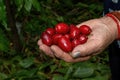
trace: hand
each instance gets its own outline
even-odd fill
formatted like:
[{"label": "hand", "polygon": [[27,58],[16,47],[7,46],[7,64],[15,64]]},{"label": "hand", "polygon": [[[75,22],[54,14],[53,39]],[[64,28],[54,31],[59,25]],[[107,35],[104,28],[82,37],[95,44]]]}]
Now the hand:
[{"label": "hand", "polygon": [[103,18],[89,20],[80,24],[77,25],[78,28],[81,25],[87,25],[91,27],[92,31],[92,32],[89,36],[88,41],[84,44],[76,46],[70,54],[63,51],[57,46],[55,45],[51,45],[53,46],[49,47],[44,44],[43,44],[41,40],[38,41],[39,49],[40,49],[44,51],[46,55],[48,55],[52,57],[56,57],[61,59],[67,62],[75,62],[84,61],[90,59],[91,57],[92,56],[100,53],[110,44],[117,38],[117,30],[116,23],[109,17],[101,17]]},{"label": "hand", "polygon": [[40,49],[44,52],[45,52],[45,54],[49,56],[54,58],[55,57],[60,58],[58,59],[62,59],[67,62],[76,62],[88,60],[90,57],[91,56],[83,57],[82,57],[74,59],[70,54],[63,51],[57,46],[55,45],[50,46],[52,47],[46,46],[46,45],[42,43],[41,38],[38,42],[39,48]]}]

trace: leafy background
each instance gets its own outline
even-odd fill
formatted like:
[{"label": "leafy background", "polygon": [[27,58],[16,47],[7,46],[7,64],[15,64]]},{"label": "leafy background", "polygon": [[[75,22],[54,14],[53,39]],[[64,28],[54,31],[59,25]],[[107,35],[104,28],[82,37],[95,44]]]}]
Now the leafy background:
[{"label": "leafy background", "polygon": [[[0,80],[109,80],[111,75],[110,72],[108,60],[108,54],[107,50],[103,51],[100,55],[95,56],[88,61],[75,63],[69,63],[65,62],[62,60],[54,59],[47,56],[38,48],[37,42],[40,37],[41,32],[45,30],[46,28],[50,27],[54,27],[54,25],[60,22],[65,22],[69,24],[71,23],[76,24],[78,24],[84,21],[95,18],[98,18],[102,16],[103,7],[103,3],[99,0],[89,0],[91,1],[85,0],[11,0],[9,5],[13,6],[9,8],[13,10],[11,14],[15,14],[14,15],[10,15],[14,18],[15,29],[16,27],[18,31],[19,32],[14,34],[13,35],[12,30],[15,30],[9,26],[8,22],[10,22],[7,17],[6,5],[4,0],[0,0]],[[19,42],[22,46],[23,47],[19,50],[14,47],[14,39],[18,40],[19,38],[20,42]],[[19,37],[15,37],[15,34],[19,34]],[[19,44],[18,47],[19,49]]]}]

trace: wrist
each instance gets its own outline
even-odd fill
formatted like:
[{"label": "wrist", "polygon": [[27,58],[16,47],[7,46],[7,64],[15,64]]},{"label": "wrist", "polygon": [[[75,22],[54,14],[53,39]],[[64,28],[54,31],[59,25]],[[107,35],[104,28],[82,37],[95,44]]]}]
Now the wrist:
[{"label": "wrist", "polygon": [[111,12],[105,15],[113,19],[116,24],[117,30],[117,36],[118,34],[117,39],[119,39],[120,41],[120,12],[117,11]]},{"label": "wrist", "polygon": [[101,23],[107,25],[105,26],[108,30],[109,32],[110,37],[111,35],[112,41],[118,38],[118,31],[116,22],[110,17],[109,16],[105,16],[101,18],[100,17],[100,21],[103,22]]}]

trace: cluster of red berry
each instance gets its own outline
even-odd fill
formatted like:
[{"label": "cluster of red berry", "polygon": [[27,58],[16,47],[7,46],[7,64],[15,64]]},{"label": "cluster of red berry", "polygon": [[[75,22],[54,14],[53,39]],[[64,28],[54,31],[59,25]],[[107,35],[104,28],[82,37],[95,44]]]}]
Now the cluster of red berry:
[{"label": "cluster of red berry", "polygon": [[62,22],[57,24],[56,24],[54,28],[48,28],[43,32],[41,36],[42,42],[48,46],[54,45],[58,45],[63,51],[68,52],[72,51],[74,47],[75,47],[80,44],[83,44],[87,41],[88,37],[88,36],[91,32],[92,31],[90,27],[86,25],[81,25],[79,28],[77,27],[73,24],[68,25],[68,24]]}]

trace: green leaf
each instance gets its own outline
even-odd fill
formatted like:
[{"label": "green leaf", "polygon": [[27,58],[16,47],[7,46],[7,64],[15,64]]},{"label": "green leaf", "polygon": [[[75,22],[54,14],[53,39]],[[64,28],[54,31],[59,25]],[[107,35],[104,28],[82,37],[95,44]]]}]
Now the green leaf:
[{"label": "green leaf", "polygon": [[57,67],[57,65],[52,65],[50,66],[51,72],[51,73],[55,71]]},{"label": "green leaf", "polygon": [[40,64],[39,70],[40,70],[44,69],[54,63],[53,62],[53,61],[49,62],[44,62],[41,66]]},{"label": "green leaf", "polygon": [[17,71],[14,75],[15,77],[19,77],[23,76],[30,77],[34,75],[37,71],[36,67],[35,69],[27,70],[23,70]]},{"label": "green leaf", "polygon": [[0,80],[4,80],[6,77],[7,79],[7,75],[3,73],[0,73]]},{"label": "green leaf", "polygon": [[58,72],[63,74],[67,74],[66,73],[68,69],[69,68],[67,68],[63,67],[65,68],[60,68],[56,70]]},{"label": "green leaf", "polygon": [[22,9],[24,1],[22,0],[15,0],[15,4],[17,5],[17,10],[20,11]]},{"label": "green leaf", "polygon": [[25,4],[24,7],[26,10],[26,11],[30,12],[31,8],[32,8],[33,0],[25,0]]},{"label": "green leaf", "polygon": [[4,4],[2,0],[0,3],[0,20],[4,20],[6,17],[5,5]]},{"label": "green leaf", "polygon": [[100,76],[102,75],[98,75],[94,77],[87,78],[81,79],[84,80],[109,80],[110,78],[110,76],[108,75]]},{"label": "green leaf", "polygon": [[48,80],[48,77],[44,72],[38,71],[37,74],[40,78],[39,80]]},{"label": "green leaf", "polygon": [[109,65],[105,65],[100,63],[95,63],[97,64],[96,69],[97,72],[98,70],[99,74],[104,75],[109,74],[110,75],[111,74]]},{"label": "green leaf", "polygon": [[66,73],[65,77],[64,75],[65,80],[69,80],[67,79],[72,76],[69,75],[71,75],[73,71],[73,67],[69,67],[67,72]]},{"label": "green leaf", "polygon": [[6,13],[5,6],[3,0],[0,0],[0,21],[3,26],[4,24],[4,26],[7,30],[7,26]]},{"label": "green leaf", "polygon": [[33,7],[37,9],[37,11],[40,11],[41,9],[40,2],[39,4],[38,0],[33,0]]},{"label": "green leaf", "polygon": [[54,75],[52,79],[53,80],[65,80],[63,76],[61,75]]},{"label": "green leaf", "polygon": [[94,70],[95,69],[91,68],[87,67],[89,68],[86,67],[80,67],[73,73],[73,77],[82,78],[90,77],[92,74],[93,76]]},{"label": "green leaf", "polygon": [[26,68],[30,67],[33,63],[34,65],[34,58],[33,57],[29,57],[25,59],[22,60],[22,62],[21,60],[19,64],[23,67]]}]

